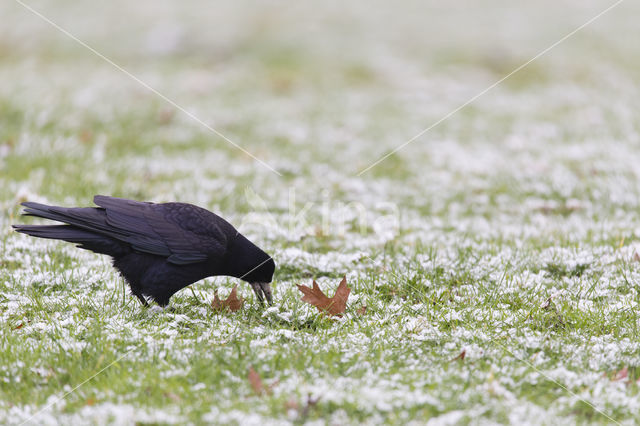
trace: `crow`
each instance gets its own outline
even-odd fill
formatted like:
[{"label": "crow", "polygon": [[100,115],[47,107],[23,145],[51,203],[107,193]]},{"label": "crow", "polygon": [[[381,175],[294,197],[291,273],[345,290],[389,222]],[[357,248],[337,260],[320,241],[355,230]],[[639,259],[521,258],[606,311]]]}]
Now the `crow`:
[{"label": "crow", "polygon": [[33,202],[24,202],[24,215],[44,218],[64,223],[64,225],[13,225],[15,231],[37,237],[62,240],[76,244],[80,248],[111,256],[115,267],[129,284],[132,293],[146,306],[151,299],[163,307],[167,305],[171,296],[181,289],[208,276],[230,276],[249,282],[261,304],[265,299],[272,305],[271,283],[275,267],[273,259],[236,230],[231,224],[219,216],[205,209],[186,203],[154,203],[97,195],[93,200],[98,207],[82,207],[70,208],[46,205]]}]

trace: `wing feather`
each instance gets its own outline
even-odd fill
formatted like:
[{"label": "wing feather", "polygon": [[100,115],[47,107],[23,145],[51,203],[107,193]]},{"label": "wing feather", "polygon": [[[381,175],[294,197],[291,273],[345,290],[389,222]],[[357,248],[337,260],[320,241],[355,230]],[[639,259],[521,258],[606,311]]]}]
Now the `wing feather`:
[{"label": "wing feather", "polygon": [[236,230],[220,217],[204,209],[189,204],[177,203],[155,204],[104,196],[95,196],[94,203],[106,210],[106,223],[120,233],[125,234],[124,240],[131,244],[136,250],[167,257],[169,262],[180,265],[201,262],[210,257],[223,256],[227,245],[227,233]]}]

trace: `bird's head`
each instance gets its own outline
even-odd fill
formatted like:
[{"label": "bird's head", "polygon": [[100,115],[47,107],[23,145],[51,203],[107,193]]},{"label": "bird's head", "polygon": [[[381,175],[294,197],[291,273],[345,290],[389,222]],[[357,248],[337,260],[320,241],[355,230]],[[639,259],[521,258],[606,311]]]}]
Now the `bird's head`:
[{"label": "bird's head", "polygon": [[234,276],[250,283],[259,301],[263,303],[265,298],[272,305],[272,293],[270,284],[273,278],[275,267],[275,263],[271,257],[241,234],[237,233],[234,240],[229,249],[227,255],[227,271],[226,275]]}]

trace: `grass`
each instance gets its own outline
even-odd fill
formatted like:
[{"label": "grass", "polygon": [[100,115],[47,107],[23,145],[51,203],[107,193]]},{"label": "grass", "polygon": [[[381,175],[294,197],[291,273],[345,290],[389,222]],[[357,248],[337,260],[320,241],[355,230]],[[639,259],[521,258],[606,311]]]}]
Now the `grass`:
[{"label": "grass", "polygon": [[[64,11],[42,3],[33,6],[282,173],[279,177],[12,2],[0,6],[0,13],[16,24],[0,28],[0,79],[0,90],[0,423],[66,424],[236,423],[427,424],[635,424],[639,419],[640,200],[636,71],[639,48],[624,41],[638,37],[636,5],[624,4],[368,172],[359,172],[597,13],[586,6],[547,4],[515,5],[497,2],[456,9],[408,2],[404,7],[349,5],[337,10],[318,5],[285,11],[270,5],[221,4],[215,13],[194,5],[168,9],[111,3],[92,9],[70,2]],[[97,193],[147,200],[192,202],[222,214],[276,259],[274,307],[261,309],[244,283],[238,288],[248,302],[238,313],[216,314],[209,307],[215,288],[224,297],[237,282],[223,277],[206,279],[174,295],[169,311],[142,308],[106,259],[63,243],[33,239],[13,232],[9,224],[34,221],[20,216],[20,201],[88,206]],[[328,320],[302,301],[295,284],[310,284],[313,278],[331,294],[345,274],[352,290],[345,316]],[[258,396],[247,379],[252,366],[272,391]]]}]

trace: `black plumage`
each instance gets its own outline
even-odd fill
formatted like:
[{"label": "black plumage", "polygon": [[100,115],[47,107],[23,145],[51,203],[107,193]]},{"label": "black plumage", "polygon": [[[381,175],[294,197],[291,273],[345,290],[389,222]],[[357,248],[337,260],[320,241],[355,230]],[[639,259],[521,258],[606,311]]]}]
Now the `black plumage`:
[{"label": "black plumage", "polygon": [[249,282],[261,303],[265,297],[272,304],[271,284],[275,266],[273,259],[241,234],[229,223],[219,216],[205,209],[187,203],[149,203],[99,195],[94,197],[94,203],[100,207],[70,208],[52,206],[31,202],[21,203],[25,208],[25,215],[44,218],[64,223],[64,225],[14,225],[15,231],[37,237],[62,240],[75,243],[78,247],[111,256],[114,265],[130,285],[132,293],[146,306],[148,297],[162,306],[167,305],[171,296],[179,290],[205,277],[222,275],[235,277]]}]

